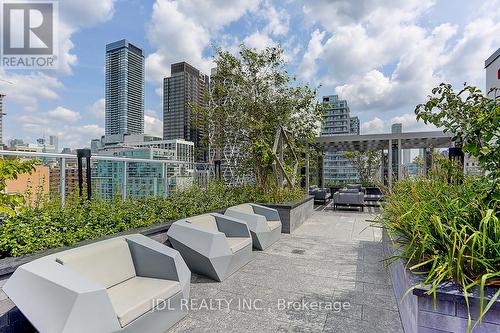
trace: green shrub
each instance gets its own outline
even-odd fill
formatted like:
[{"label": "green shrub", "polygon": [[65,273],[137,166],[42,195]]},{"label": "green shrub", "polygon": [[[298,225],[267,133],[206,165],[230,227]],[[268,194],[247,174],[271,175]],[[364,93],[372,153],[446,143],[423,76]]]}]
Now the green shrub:
[{"label": "green shrub", "polygon": [[218,183],[211,183],[206,190],[195,187],[183,191],[175,192],[168,198],[156,197],[124,200],[118,199],[112,200],[94,199],[88,202],[77,197],[70,197],[63,207],[57,198],[50,199],[34,207],[24,207],[17,215],[5,218],[0,226],[0,257],[24,255],[51,248],[66,246],[82,241],[133,229],[221,209],[245,202],[272,203],[294,203],[305,197],[302,189],[288,189],[282,190],[275,188],[261,189],[248,185],[242,187],[229,189]]},{"label": "green shrub", "polygon": [[11,216],[16,215],[16,209],[24,203],[24,197],[20,194],[15,194],[5,193],[6,185],[6,180],[17,180],[18,175],[26,173],[31,174],[34,170],[35,161],[33,160],[21,161],[15,158],[0,158],[0,214],[5,214]]},{"label": "green shrub", "polygon": [[[466,178],[457,186],[435,176],[398,181],[384,203],[384,209],[379,222],[387,230],[402,252],[389,260],[401,258],[407,263],[407,267],[415,273],[424,275],[424,281],[417,286],[431,285],[430,293],[436,297],[436,288],[444,282],[452,280],[463,289],[465,298],[468,303],[467,291],[478,286],[482,297],[480,311],[483,315],[488,309],[483,300],[484,287],[490,285],[500,285],[500,242],[499,201],[497,196],[489,196],[488,191],[490,184],[486,178]],[[488,304],[492,304],[499,295],[500,291]],[[471,320],[469,313],[469,330]]]}]

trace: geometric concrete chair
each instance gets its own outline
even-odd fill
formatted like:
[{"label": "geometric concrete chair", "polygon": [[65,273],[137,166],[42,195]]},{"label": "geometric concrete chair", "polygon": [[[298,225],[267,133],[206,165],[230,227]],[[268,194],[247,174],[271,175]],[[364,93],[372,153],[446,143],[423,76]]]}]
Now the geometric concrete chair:
[{"label": "geometric concrete chair", "polygon": [[226,210],[225,215],[233,217],[237,219],[245,221],[247,224],[251,234],[253,242],[253,247],[262,251],[278,240],[281,234],[281,230],[282,224],[277,210],[263,206],[251,203],[247,203],[231,207]]},{"label": "geometric concrete chair", "polygon": [[252,240],[247,225],[242,221],[216,213],[211,213],[188,218],[174,222],[170,227],[167,233],[168,238],[173,247],[180,252],[188,267],[194,272],[205,275],[218,281],[222,281],[249,262],[252,257]]},{"label": "geometric concrete chair", "polygon": [[3,289],[6,293],[39,332],[103,332],[164,332],[188,313],[186,306],[182,306],[181,299],[189,300],[189,286],[191,273],[178,252],[143,235],[135,234],[102,241],[50,255],[20,266],[9,279]]}]

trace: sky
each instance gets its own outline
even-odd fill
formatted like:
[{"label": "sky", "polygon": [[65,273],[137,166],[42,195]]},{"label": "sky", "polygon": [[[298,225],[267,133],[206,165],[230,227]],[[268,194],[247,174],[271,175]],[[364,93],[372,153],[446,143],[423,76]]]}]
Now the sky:
[{"label": "sky", "polygon": [[59,147],[81,148],[90,145],[90,140],[104,135],[104,74],[105,44],[124,38],[144,49],[146,57],[145,132],[162,136],[162,79],[170,74],[170,63],[186,61],[210,74],[214,44],[236,53],[240,43],[258,49],[279,44],[284,48],[289,70],[301,84],[320,85],[319,96],[337,94],[348,101],[352,115],[361,118],[361,134],[388,132],[392,123],[402,122],[404,131],[419,131],[433,128],[415,121],[414,106],[425,101],[432,88],[442,82],[450,82],[458,89],[466,82],[484,90],[485,82],[484,60],[500,47],[500,0],[311,0],[307,1],[289,0],[276,1],[264,0],[60,0],[59,5],[59,68],[55,70],[6,70],[0,67],[0,79],[11,82],[0,81],[0,92],[7,95],[4,100],[4,142],[14,137],[32,143],[38,138],[59,135]]}]

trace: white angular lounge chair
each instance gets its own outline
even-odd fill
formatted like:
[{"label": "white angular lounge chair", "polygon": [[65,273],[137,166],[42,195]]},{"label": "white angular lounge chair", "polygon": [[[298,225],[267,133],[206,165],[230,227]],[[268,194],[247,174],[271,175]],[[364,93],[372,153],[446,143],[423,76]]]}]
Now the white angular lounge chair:
[{"label": "white angular lounge chair", "polygon": [[253,242],[253,247],[254,247],[262,251],[278,240],[281,234],[281,228],[282,226],[279,214],[277,210],[256,204],[248,203],[228,208],[225,213],[226,216],[230,216],[242,220],[246,222],[252,236]]},{"label": "white angular lounge chair", "polygon": [[179,251],[190,269],[194,272],[205,275],[218,281],[222,281],[250,261],[252,252],[252,240],[247,226],[245,222],[223,215],[214,213],[201,215],[180,220],[172,224],[167,233],[169,240],[174,248]]},{"label": "white angular lounge chair", "polygon": [[5,285],[3,289],[12,300],[39,332],[89,333],[134,332],[164,332],[188,313],[186,307],[181,305],[181,300],[189,298],[190,277],[191,273],[180,255],[177,251],[139,234],[118,237],[47,256],[33,261],[19,267]]}]

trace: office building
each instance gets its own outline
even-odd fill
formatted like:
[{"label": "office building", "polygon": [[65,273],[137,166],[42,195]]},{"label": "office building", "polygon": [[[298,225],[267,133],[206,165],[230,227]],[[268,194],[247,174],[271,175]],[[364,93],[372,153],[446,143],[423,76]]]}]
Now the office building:
[{"label": "office building", "polygon": [[391,127],[391,133],[396,134],[402,133],[402,123],[393,123]]},{"label": "office building", "polygon": [[69,154],[76,155],[76,151],[74,149],[67,147],[66,147],[62,149],[61,153],[64,154]]},{"label": "office building", "polygon": [[355,117],[350,117],[350,134],[359,135],[360,133],[360,121],[358,117],[357,116]]},{"label": "office building", "polygon": [[[76,159],[68,159],[65,161],[64,176],[64,189],[66,197],[77,194],[79,190],[78,183],[78,169]],[[56,196],[61,195],[61,166],[58,162],[50,167],[50,178],[49,186],[51,195]],[[83,183],[86,187],[86,180],[84,176]]]},{"label": "office building", "polygon": [[[194,143],[180,139],[170,140],[163,140],[159,137],[141,134],[143,135],[123,135],[120,142],[112,144],[109,141],[98,150],[98,155],[138,159],[161,160],[176,162],[165,164],[153,162],[139,162],[135,161],[127,162],[126,180],[127,184],[127,197],[166,196],[175,188],[186,188],[192,185],[195,179],[194,150]],[[109,160],[99,160],[94,163],[92,170],[95,191],[98,196],[105,198],[113,198],[120,190],[124,180],[124,162]]]},{"label": "office building", "polygon": [[17,146],[23,146],[25,145],[23,140],[21,139],[17,139],[13,138],[15,139],[9,139],[7,145],[8,149],[14,150]]},{"label": "office building", "polygon": [[52,135],[50,135],[49,138],[49,144],[54,147],[55,152],[59,152],[58,140],[58,136]]},{"label": "office building", "polygon": [[49,153],[56,153],[56,147],[46,142],[45,138],[38,138],[36,144],[25,143],[21,140],[17,139],[9,140],[9,149],[16,151],[32,152]]},{"label": "office building", "polygon": [[[337,95],[323,96],[323,103],[327,108],[324,119],[321,132],[321,136],[347,135],[360,135],[360,123],[358,117],[350,117],[350,109],[346,100],[339,99]],[[359,176],[357,171],[352,165],[348,159],[344,157],[344,152],[340,151],[334,152],[326,152],[324,157],[323,172],[323,176],[325,184],[337,184],[342,183],[355,182],[359,180]]]},{"label": "office building", "polygon": [[144,54],[143,50],[125,40],[121,40],[116,42],[106,45],[105,94],[105,135],[110,136],[128,134],[140,134],[144,133],[144,91],[145,69]]},{"label": "office building", "polygon": [[[411,150],[409,149],[402,149],[402,163],[405,167],[406,170],[406,168],[411,162]],[[396,134],[403,133],[403,124],[401,123],[393,123],[391,126],[391,133]],[[397,153],[397,149],[393,149],[393,163],[397,165],[398,158]]]},{"label": "office building", "polygon": [[180,139],[194,142],[196,152],[195,155],[197,161],[207,161],[207,152],[202,143],[202,139],[204,134],[204,125],[198,114],[191,109],[190,104],[194,104],[202,106],[206,106],[205,96],[206,92],[209,88],[209,76],[202,73],[199,70],[185,62],[182,62],[171,65],[171,76],[164,79],[163,94],[163,139],[167,140]]},{"label": "office building", "polygon": [[490,98],[499,97],[500,95],[500,47],[485,61],[486,79],[486,92]]}]

